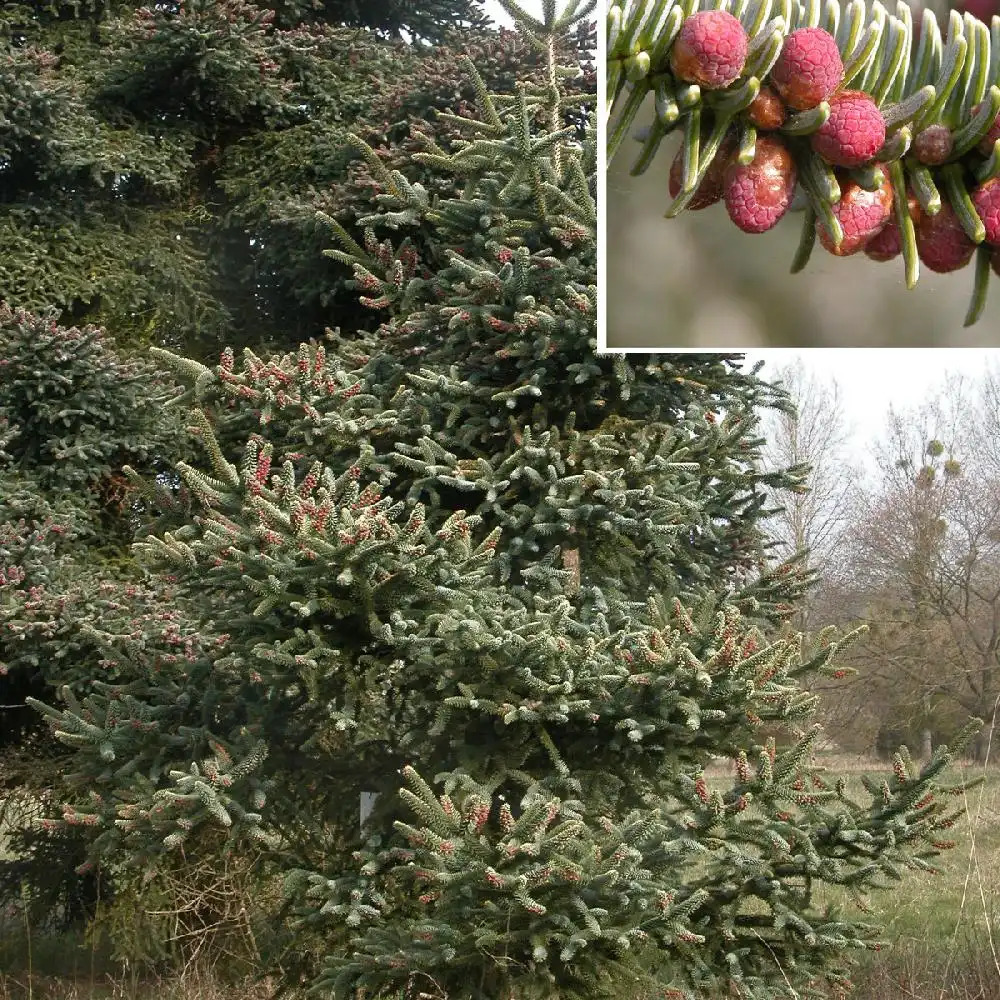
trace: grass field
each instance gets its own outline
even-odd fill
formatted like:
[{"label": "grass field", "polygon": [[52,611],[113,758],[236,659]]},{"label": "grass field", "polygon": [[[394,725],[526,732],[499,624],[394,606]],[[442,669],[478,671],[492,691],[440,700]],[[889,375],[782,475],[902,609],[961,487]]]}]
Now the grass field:
[{"label": "grass field", "polygon": [[[872,898],[876,913],[867,918],[883,924],[889,949],[867,954],[855,980],[857,1000],[1000,1000],[1000,768],[963,771],[967,778],[986,773],[986,782],[958,801],[965,810],[967,819],[952,831],[958,846],[939,858],[940,876],[914,874],[893,891]],[[273,992],[266,982],[249,981],[228,986],[202,968],[191,969],[183,979],[151,982],[140,977],[138,970],[113,960],[107,950],[88,944],[83,935],[48,937],[9,923],[0,919],[0,1000],[195,1000],[263,1000]],[[823,761],[833,773],[849,773],[852,788],[864,802],[860,773],[886,770],[886,764],[840,757]],[[709,781],[724,786],[729,780],[725,770],[709,777]]]},{"label": "grass field", "polygon": [[[864,919],[883,925],[888,948],[878,953],[867,953],[855,982],[858,1000],[1000,1000],[1000,767],[977,767],[956,772],[967,779],[984,776],[986,781],[955,802],[967,815],[949,834],[958,845],[935,860],[942,873],[935,876],[913,873],[896,888],[870,898],[875,911]],[[868,802],[860,777],[863,773],[886,773],[887,763],[832,754],[820,761],[831,773],[848,775],[848,791],[860,802]],[[708,779],[724,788],[730,780],[725,770]],[[836,901],[847,902],[846,895]]]},{"label": "grass field", "polygon": [[966,819],[951,831],[958,845],[936,861],[942,871],[939,876],[914,875],[885,897],[872,899],[891,949],[868,956],[862,974],[857,977],[857,996],[881,1000],[1000,1000],[1000,767],[964,771],[966,778],[985,774],[986,780],[957,803],[965,808]]}]

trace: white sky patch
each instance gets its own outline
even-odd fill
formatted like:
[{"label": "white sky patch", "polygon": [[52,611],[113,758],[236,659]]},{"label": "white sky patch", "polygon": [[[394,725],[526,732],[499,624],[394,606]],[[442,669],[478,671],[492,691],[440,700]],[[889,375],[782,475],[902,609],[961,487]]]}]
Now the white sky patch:
[{"label": "white sky patch", "polygon": [[807,372],[825,380],[836,379],[841,389],[845,413],[859,457],[863,456],[885,425],[890,406],[898,412],[917,408],[943,387],[946,375],[953,374],[976,378],[988,367],[1000,368],[1000,349],[896,349],[775,349],[745,352],[747,364],[765,361],[760,374],[765,379],[775,377],[778,368],[800,361]]},{"label": "white sky patch", "polygon": [[[483,5],[488,15],[500,26],[509,28],[513,27],[513,22],[500,5],[494,0],[483,0]],[[540,18],[542,14],[541,0],[518,0],[520,6],[528,13]]]}]

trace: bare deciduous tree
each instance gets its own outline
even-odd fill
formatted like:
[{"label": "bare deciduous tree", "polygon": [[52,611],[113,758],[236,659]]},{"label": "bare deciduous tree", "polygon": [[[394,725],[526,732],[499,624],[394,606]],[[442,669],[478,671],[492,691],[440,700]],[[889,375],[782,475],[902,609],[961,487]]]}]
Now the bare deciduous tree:
[{"label": "bare deciduous tree", "polygon": [[846,568],[841,556],[844,533],[850,526],[858,482],[858,470],[850,457],[850,429],[846,420],[841,389],[835,379],[826,380],[811,372],[799,361],[779,369],[777,377],[787,388],[796,406],[796,414],[769,412],[765,418],[765,430],[768,442],[764,458],[767,467],[777,469],[803,464],[809,467],[807,490],[795,495],[782,497],[781,509],[768,520],[768,530],[776,544],[775,553],[782,560],[806,549],[805,567],[820,574],[819,585],[805,604],[796,625],[805,632],[814,626],[817,608],[824,604],[823,593]]},{"label": "bare deciduous tree", "polygon": [[1000,411],[992,409],[1000,398],[1000,373],[990,371],[976,384],[960,379],[949,379],[941,393],[916,413],[891,414],[887,436],[878,451],[879,478],[857,505],[858,519],[850,538],[851,562],[857,568],[854,585],[872,629],[860,652],[865,663],[863,694],[868,708],[898,720],[900,729],[948,736],[971,714],[987,721],[975,751],[981,760],[987,753],[1000,700],[1000,441]]}]

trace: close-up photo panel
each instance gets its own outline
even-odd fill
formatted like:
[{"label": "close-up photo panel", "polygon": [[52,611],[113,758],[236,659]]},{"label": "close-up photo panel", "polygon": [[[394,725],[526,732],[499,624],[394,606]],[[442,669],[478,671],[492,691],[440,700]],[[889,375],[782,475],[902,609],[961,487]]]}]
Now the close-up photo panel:
[{"label": "close-up photo panel", "polygon": [[983,347],[1000,345],[1000,47],[994,0],[866,3],[860,0],[768,0],[623,2],[608,5],[605,102],[607,174],[607,344],[616,348],[723,347]]}]

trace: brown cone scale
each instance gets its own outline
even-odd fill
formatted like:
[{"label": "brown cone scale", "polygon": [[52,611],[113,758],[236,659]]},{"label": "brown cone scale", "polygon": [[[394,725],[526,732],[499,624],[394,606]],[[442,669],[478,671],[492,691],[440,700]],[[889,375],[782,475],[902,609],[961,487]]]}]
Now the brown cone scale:
[{"label": "brown cone scale", "polygon": [[912,147],[914,155],[921,163],[931,166],[941,165],[949,159],[953,150],[953,139],[951,131],[947,126],[940,124],[932,124],[918,133],[914,138]]},{"label": "brown cone scale", "polygon": [[[735,148],[735,141],[728,137],[721,144],[719,149],[687,207],[688,210],[700,210],[706,208],[719,201],[723,195],[723,182],[726,168]],[[668,187],[671,198],[676,198],[681,189],[683,165],[683,146],[674,158],[669,173]]]},{"label": "brown cone scale", "polygon": [[975,245],[966,234],[951,204],[943,198],[941,208],[936,215],[923,214],[916,228],[916,239],[918,252],[921,262],[931,270],[938,273],[946,273],[957,270],[967,265],[975,250]]},{"label": "brown cone scale", "polygon": [[[902,247],[901,233],[895,216],[890,217],[884,228],[867,243],[864,250],[866,256],[877,262],[884,262],[894,259],[901,253]],[[907,194],[908,211],[911,219],[915,224],[919,222],[922,210],[919,202],[910,190]]]},{"label": "brown cone scale", "polygon": [[755,127],[762,131],[773,131],[779,128],[784,124],[786,117],[786,109],[780,97],[771,87],[763,84],[758,94],[751,103],[746,112],[749,120]]}]

